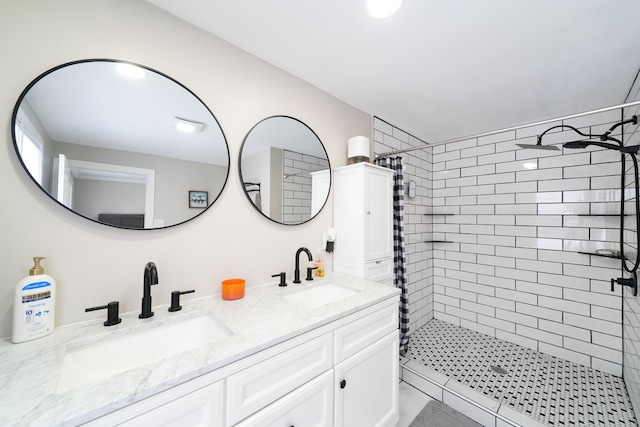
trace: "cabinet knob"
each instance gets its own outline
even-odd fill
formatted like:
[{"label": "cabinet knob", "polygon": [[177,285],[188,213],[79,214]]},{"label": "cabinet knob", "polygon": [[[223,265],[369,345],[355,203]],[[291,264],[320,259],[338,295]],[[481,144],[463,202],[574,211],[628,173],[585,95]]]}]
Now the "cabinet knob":
[{"label": "cabinet knob", "polygon": [[366,215],[370,215],[371,213],[371,211],[367,211],[366,214]]},{"label": "cabinet knob", "polygon": [[346,387],[346,379],[345,381],[344,379],[340,381],[340,388],[343,389]]}]

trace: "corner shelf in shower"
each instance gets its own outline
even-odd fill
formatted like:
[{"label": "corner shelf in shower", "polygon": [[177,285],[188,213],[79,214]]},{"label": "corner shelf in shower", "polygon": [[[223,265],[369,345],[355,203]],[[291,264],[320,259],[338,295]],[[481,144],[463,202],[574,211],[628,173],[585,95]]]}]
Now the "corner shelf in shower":
[{"label": "corner shelf in shower", "polygon": [[[577,214],[577,216],[582,216],[601,217],[617,217],[622,216],[619,214]],[[630,214],[626,214],[623,216],[633,216]]]},{"label": "corner shelf in shower", "polygon": [[[595,256],[607,258],[618,259],[622,259],[622,257],[620,256],[614,256],[610,255],[600,254],[593,252],[576,251],[580,254],[585,254]],[[626,256],[625,259],[627,259]]]},{"label": "corner shelf in shower", "polygon": [[[426,213],[423,215],[428,216],[452,216],[457,214],[451,213]],[[428,241],[424,241],[424,243],[454,243],[453,241],[439,240],[426,240]]]}]

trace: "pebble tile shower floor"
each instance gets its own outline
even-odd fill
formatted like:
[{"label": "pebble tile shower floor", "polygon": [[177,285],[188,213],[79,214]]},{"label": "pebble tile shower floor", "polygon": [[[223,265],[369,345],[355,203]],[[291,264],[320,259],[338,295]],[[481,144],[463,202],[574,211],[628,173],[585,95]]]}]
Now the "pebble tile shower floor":
[{"label": "pebble tile shower floor", "polygon": [[[622,378],[618,377],[526,348],[445,322],[433,319],[424,326],[412,333],[407,358],[445,375],[546,425],[553,426],[636,426],[636,419]],[[506,374],[501,374],[501,369],[506,370]]]}]

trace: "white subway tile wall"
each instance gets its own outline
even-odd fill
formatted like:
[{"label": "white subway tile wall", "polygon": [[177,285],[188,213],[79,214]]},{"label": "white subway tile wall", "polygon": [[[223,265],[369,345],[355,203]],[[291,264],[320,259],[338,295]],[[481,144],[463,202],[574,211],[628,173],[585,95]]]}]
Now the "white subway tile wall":
[{"label": "white subway tile wall", "polygon": [[298,224],[306,221],[310,218],[311,214],[312,182],[310,172],[326,169],[330,166],[327,159],[317,157],[288,150],[283,150],[284,164],[284,174],[286,177],[283,182],[283,224]]},{"label": "white subway tile wall", "polygon": [[[432,245],[424,242],[435,238],[432,228],[431,216],[425,215],[432,212],[432,204],[433,192],[432,179],[433,163],[431,149],[416,151],[402,155],[405,170],[404,177],[406,187],[411,180],[416,181],[416,195],[415,199],[410,199],[405,188],[404,215],[405,248],[408,262],[407,268],[409,288],[410,327],[411,333],[433,318],[433,264]],[[374,153],[380,153],[422,146],[424,142],[402,131],[375,117],[374,122]],[[443,198],[447,196],[459,196],[455,189],[447,189],[441,188],[437,197]],[[444,205],[439,212],[454,212]],[[459,206],[454,206],[455,213],[460,214]],[[459,159],[460,152],[456,151],[456,156],[453,160]],[[444,239],[444,231],[439,238]],[[443,162],[448,159],[443,156]]]},{"label": "white subway tile wall", "polygon": [[[621,289],[610,292],[610,278],[621,276],[619,260],[578,253],[618,248],[618,217],[597,215],[619,213],[620,157],[601,154],[602,149],[572,150],[562,148],[562,143],[577,139],[572,131],[554,131],[544,136],[543,144],[557,145],[563,151],[523,150],[516,143],[536,144],[536,135],[554,124],[533,131],[524,129],[437,146],[401,155],[412,168],[407,170],[406,180],[414,179],[424,195],[412,201],[405,197],[405,231],[408,236],[410,299],[412,332],[432,317],[442,320],[616,375],[622,375]],[[377,118],[374,123],[376,153],[424,144]],[[620,111],[610,111],[564,122],[587,132],[605,129],[620,120]],[[393,146],[388,142],[403,135]]]},{"label": "white subway tile wall", "polygon": [[[625,288],[623,302],[624,370],[624,378],[632,404],[636,413],[640,413],[640,301],[635,297]],[[633,175],[633,168],[629,155],[625,160],[626,172],[625,212],[634,213],[635,193]],[[638,250],[636,243],[637,238],[636,231],[635,216],[626,216],[625,220],[625,252],[633,254],[634,261]],[[624,139],[625,145],[640,145],[640,126],[624,126]],[[640,101],[640,75],[630,90],[627,102]],[[594,343],[599,343],[603,346],[611,347],[617,344],[605,334],[601,335],[599,331],[594,334]],[[615,311],[610,308],[603,308],[597,314],[598,318],[605,320],[611,318],[615,315]],[[629,119],[634,115],[640,115],[640,106],[625,109],[624,118]],[[599,233],[598,238],[603,236]]]}]

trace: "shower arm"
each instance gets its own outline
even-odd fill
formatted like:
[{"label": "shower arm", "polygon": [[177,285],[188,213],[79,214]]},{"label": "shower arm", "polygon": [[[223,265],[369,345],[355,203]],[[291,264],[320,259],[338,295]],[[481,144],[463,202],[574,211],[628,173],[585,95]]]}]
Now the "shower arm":
[{"label": "shower arm", "polygon": [[638,148],[625,150],[622,141],[610,136],[613,131],[620,126],[631,123],[630,124],[638,125],[638,117],[635,115],[629,119],[618,122],[609,128],[605,133],[600,135],[596,134],[587,134],[572,126],[563,124],[554,126],[546,130],[538,136],[537,145],[541,145],[543,136],[553,129],[562,128],[567,128],[572,130],[582,136],[591,139],[598,139],[603,142],[606,141],[613,141],[618,143],[619,147],[616,147],[611,144],[592,142],[590,143],[604,148],[613,149],[623,152],[631,152],[638,153]]},{"label": "shower arm", "polygon": [[580,135],[589,138],[600,137],[600,135],[596,135],[586,134],[582,132],[578,129],[570,125],[566,125],[562,124],[561,125],[557,125],[549,128],[547,129],[541,134],[537,137],[537,145],[541,145],[542,141],[542,137],[549,132],[554,129],[561,128],[568,128],[574,131]]}]

